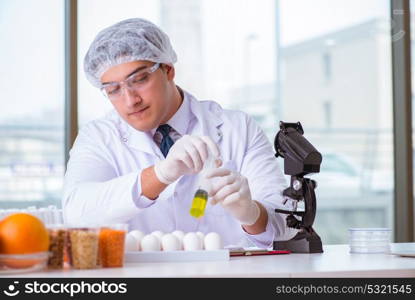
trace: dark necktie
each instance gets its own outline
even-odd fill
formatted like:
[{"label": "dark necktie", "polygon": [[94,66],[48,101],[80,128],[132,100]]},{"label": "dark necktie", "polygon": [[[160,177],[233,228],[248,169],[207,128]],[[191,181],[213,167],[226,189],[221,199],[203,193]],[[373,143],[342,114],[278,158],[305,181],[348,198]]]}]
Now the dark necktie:
[{"label": "dark necktie", "polygon": [[166,157],[169,151],[169,150],[174,143],[173,139],[169,136],[169,133],[172,127],[167,124],[163,124],[158,127],[157,130],[159,132],[162,134],[162,138],[160,146],[161,152],[163,153],[164,157]]}]

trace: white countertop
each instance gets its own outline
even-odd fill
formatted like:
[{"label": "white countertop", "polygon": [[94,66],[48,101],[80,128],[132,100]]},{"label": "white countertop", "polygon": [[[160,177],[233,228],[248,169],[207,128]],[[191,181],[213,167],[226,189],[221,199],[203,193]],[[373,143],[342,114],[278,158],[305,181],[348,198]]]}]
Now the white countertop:
[{"label": "white countertop", "polygon": [[[119,277],[242,277],[411,277],[415,277],[415,258],[398,256],[389,254],[355,254],[349,253],[349,245],[328,245],[323,247],[325,253],[317,254],[297,254],[230,257],[230,261],[180,262],[138,263],[126,263],[123,268],[107,268],[88,270],[77,270],[71,269],[57,270],[48,270],[30,273],[7,275],[11,277]],[[415,249],[415,243],[404,243],[400,244],[391,244],[392,250],[409,246]]]}]

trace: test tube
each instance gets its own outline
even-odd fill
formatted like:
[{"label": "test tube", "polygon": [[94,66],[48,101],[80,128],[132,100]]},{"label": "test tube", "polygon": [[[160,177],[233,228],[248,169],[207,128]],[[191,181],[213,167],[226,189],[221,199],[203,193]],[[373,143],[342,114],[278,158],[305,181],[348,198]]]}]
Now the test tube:
[{"label": "test tube", "polygon": [[198,218],[204,215],[204,213],[206,206],[208,198],[208,193],[204,190],[200,188],[196,191],[196,192],[193,199],[192,205],[190,209],[190,215],[196,218]]},{"label": "test tube", "polygon": [[214,157],[209,153],[208,157],[203,166],[203,168],[200,175],[199,176],[198,188],[194,196],[190,210],[190,215],[196,218],[202,217],[204,214],[206,206],[208,199],[208,191],[207,193],[206,188],[204,185],[203,175],[206,170],[216,167],[217,158]]}]

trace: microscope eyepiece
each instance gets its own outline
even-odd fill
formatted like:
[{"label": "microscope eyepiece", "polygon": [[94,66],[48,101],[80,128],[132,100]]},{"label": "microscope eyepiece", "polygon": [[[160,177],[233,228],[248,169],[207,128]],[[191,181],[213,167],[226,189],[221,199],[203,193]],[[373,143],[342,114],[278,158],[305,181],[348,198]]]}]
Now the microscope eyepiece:
[{"label": "microscope eyepiece", "polygon": [[303,134],[304,132],[300,122],[294,123],[285,123],[281,121],[280,124],[280,130],[277,134],[274,141],[274,146],[276,153],[276,157],[280,156],[284,158],[284,171],[286,175],[296,175],[301,176],[311,173],[317,173],[320,171],[320,167],[322,160],[322,156],[307,139],[304,138]]}]

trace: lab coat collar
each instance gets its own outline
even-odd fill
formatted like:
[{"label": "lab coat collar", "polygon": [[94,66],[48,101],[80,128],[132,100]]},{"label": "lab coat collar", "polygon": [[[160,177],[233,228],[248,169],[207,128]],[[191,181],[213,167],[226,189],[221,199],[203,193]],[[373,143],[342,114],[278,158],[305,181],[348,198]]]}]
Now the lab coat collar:
[{"label": "lab coat collar", "polygon": [[[209,136],[216,144],[222,139],[222,134],[219,128],[223,123],[222,119],[217,116],[221,111],[221,107],[212,101],[210,105],[204,105],[192,95],[183,90],[184,95],[184,99],[188,100],[189,113],[191,112],[185,122],[186,134],[197,135],[201,136],[204,135]],[[136,130],[123,120],[121,121],[124,125],[123,136],[123,140],[128,146],[150,154],[158,156],[160,159],[164,158],[159,148],[153,139],[152,131],[145,132]],[[189,123],[192,119],[191,113],[197,119],[197,123],[194,127],[194,131],[190,133],[188,132]]]},{"label": "lab coat collar", "polygon": [[[177,111],[167,123],[169,125],[182,136],[187,134],[188,130],[189,124],[193,117],[194,117],[190,108],[189,98],[189,94],[183,92],[183,100],[178,110]],[[182,91],[179,87],[177,88]]]},{"label": "lab coat collar", "polygon": [[208,101],[207,105],[202,103],[206,101],[199,101],[193,96],[186,92],[190,101],[190,106],[191,110],[197,119],[197,125],[192,135],[205,136],[209,136],[215,143],[219,143],[222,137],[222,133],[220,129],[221,125],[223,124],[223,120],[219,116],[222,112],[220,105],[212,101]]},{"label": "lab coat collar", "polygon": [[126,127],[126,131],[123,140],[129,147],[134,148],[143,152],[158,156],[160,158],[164,156],[161,151],[157,145],[154,141],[152,132],[156,130],[146,132],[137,130],[124,121],[123,122]]}]

